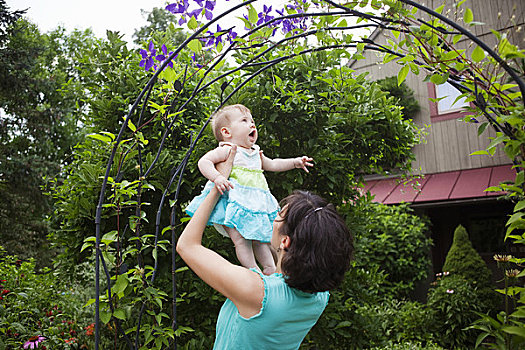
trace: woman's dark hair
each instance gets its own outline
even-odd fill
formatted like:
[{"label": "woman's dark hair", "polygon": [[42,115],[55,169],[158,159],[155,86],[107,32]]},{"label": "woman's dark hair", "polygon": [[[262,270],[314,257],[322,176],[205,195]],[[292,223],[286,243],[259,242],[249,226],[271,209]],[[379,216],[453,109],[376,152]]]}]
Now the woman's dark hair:
[{"label": "woman's dark hair", "polygon": [[281,267],[287,284],[291,287],[307,292],[317,292],[330,290],[336,288],[342,282],[345,273],[348,269],[353,255],[353,239],[345,223],[332,205],[318,195],[302,191],[295,191],[280,202],[283,211],[280,215],[283,221],[279,234],[290,236],[290,245],[283,257]]}]

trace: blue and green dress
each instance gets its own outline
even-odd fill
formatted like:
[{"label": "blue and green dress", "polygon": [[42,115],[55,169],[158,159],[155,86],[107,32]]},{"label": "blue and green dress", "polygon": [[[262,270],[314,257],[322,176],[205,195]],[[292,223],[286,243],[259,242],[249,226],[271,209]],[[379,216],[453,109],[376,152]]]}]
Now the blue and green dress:
[{"label": "blue and green dress", "polygon": [[[266,242],[271,242],[273,223],[279,211],[278,202],[271,193],[263,173],[261,156],[258,145],[253,145],[250,150],[238,146],[229,180],[235,187],[221,195],[208,221],[208,225],[213,224],[221,234],[228,236],[223,226],[235,228],[245,239]],[[214,182],[208,181],[201,194],[194,198],[185,210],[188,215],[192,216],[209,192],[214,186]],[[222,142],[218,146],[231,146],[227,143]]]}]

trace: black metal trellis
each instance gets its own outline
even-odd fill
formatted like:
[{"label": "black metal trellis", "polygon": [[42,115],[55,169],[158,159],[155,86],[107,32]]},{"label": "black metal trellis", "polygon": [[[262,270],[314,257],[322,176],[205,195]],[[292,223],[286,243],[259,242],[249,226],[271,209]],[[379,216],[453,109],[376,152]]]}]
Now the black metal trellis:
[{"label": "black metal trellis", "polygon": [[[182,83],[176,86],[177,93],[170,107],[176,115],[165,129],[155,158],[144,172],[141,147],[138,147],[139,169],[140,179],[145,180],[153,170],[158,160],[167,138],[171,134],[176,121],[186,106],[201,93],[214,84],[222,81],[238,71],[250,67],[260,67],[257,71],[246,77],[224,98],[216,109],[220,108],[251,80],[268,69],[291,58],[313,52],[341,48],[355,48],[359,44],[364,44],[364,50],[374,50],[394,55],[401,58],[405,55],[382,46],[369,39],[365,39],[347,44],[336,44],[317,47],[270,60],[262,61],[265,55],[291,40],[308,37],[319,33],[319,28],[284,38],[271,45],[259,54],[235,68],[229,70],[202,86],[204,80],[223,59],[233,50],[247,50],[257,46],[240,47],[235,40],[207,69],[185,102],[179,103],[178,98],[184,89],[188,66],[186,69]],[[104,178],[102,183],[95,217],[96,233],[95,249],[96,253],[95,271],[96,275],[95,287],[96,291],[95,308],[95,349],[99,350],[100,334],[100,283],[100,262],[102,264],[107,280],[109,310],[115,310],[111,299],[111,278],[100,248],[101,239],[100,234],[101,217],[107,183],[119,143],[130,120],[142,101],[142,106],[137,120],[140,127],[151,93],[160,73],[192,40],[197,39],[214,23],[229,14],[258,0],[248,0],[243,3],[234,6],[207,23],[190,36],[163,62],[150,79],[129,110],[118,134],[114,141],[114,145],[108,161]],[[245,38],[263,28],[272,26],[279,21],[287,19],[329,16],[346,16],[357,17],[369,20],[372,23],[343,27],[325,27],[323,31],[349,31],[364,27],[400,30],[395,25],[408,25],[402,21],[357,11],[338,4],[331,0],[319,0],[332,6],[336,11],[301,13],[277,17],[252,29],[241,37]],[[429,8],[410,0],[398,0],[446,23],[487,52],[506,72],[517,84],[523,96],[525,96],[525,84],[500,56],[481,40],[461,26]],[[154,249],[157,249],[162,208],[171,187],[178,177],[174,200],[176,204],[187,162],[210,120],[209,117],[194,137],[182,161],[175,168],[162,195],[156,214]],[[492,116],[498,112],[486,103],[474,84],[474,91],[463,85],[462,81],[452,76],[447,81],[462,92],[471,92],[476,96],[475,105],[479,107],[494,128],[513,138],[510,127],[498,123]],[[170,217],[172,252],[172,308],[173,316],[172,329],[176,331],[176,254],[175,250],[176,242],[176,206],[172,207]],[[146,305],[144,301],[140,309],[134,342],[126,335],[121,326],[119,320],[115,318],[116,328],[130,349],[138,349],[141,321]],[[140,218],[142,186],[142,181],[138,185],[136,216]],[[137,248],[140,253],[140,219],[135,231]],[[154,283],[158,266],[155,258],[155,265],[149,283]],[[139,252],[138,257],[138,266],[144,270],[144,263]],[[423,62],[413,61],[428,70]],[[178,348],[175,339],[172,344],[174,349]],[[420,23],[433,27],[419,18]],[[442,27],[435,30],[443,31]],[[127,152],[122,159],[127,157]]]}]

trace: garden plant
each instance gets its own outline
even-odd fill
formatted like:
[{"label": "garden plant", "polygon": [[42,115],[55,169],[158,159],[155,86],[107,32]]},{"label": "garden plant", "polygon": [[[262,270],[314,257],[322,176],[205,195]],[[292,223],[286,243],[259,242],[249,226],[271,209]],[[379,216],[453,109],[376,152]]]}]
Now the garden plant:
[{"label": "garden plant", "polygon": [[[100,40],[78,55],[78,76],[86,79],[62,84],[63,93],[90,97],[81,111],[88,134],[76,147],[73,155],[47,190],[54,203],[51,241],[63,248],[57,264],[67,269],[82,261],[95,264],[95,292],[86,307],[95,309],[93,348],[113,347],[122,349],[209,348],[213,340],[213,324],[222,300],[188,271],[172,249],[186,219],[182,211],[188,200],[198,193],[203,180],[196,170],[196,160],[214,144],[207,127],[208,117],[223,104],[244,103],[259,120],[264,149],[275,157],[286,157],[303,151],[317,160],[313,174],[287,173],[277,178],[267,177],[277,198],[300,186],[311,189],[340,205],[365,201],[356,190],[362,174],[410,169],[411,147],[420,141],[420,132],[379,84],[367,81],[366,74],[356,75],[345,63],[362,57],[365,49],[383,53],[384,62],[399,62],[398,86],[411,71],[438,85],[448,81],[477,107],[466,122],[478,122],[480,135],[490,126],[498,131],[485,153],[492,154],[500,143],[518,169],[515,183],[491,189],[508,191],[510,199],[516,201],[515,214],[510,218],[507,239],[523,244],[525,237],[515,232],[525,227],[523,191],[523,94],[525,87],[516,60],[525,58],[525,54],[507,40],[503,33],[494,32],[500,43],[494,51],[466,30],[476,24],[469,9],[462,9],[465,28],[442,16],[445,6],[432,10],[410,0],[367,0],[341,3],[328,0],[293,0],[283,8],[275,9],[252,0],[233,5],[223,14],[215,13],[215,2],[180,0],[165,7],[176,19],[162,32],[154,32],[139,51],[129,50],[119,35],[109,31],[107,40]],[[416,346],[438,348],[433,337],[419,328],[428,318],[427,310],[417,303],[399,301],[379,295],[383,285],[397,298],[410,294],[414,284],[424,278],[428,262],[422,256],[406,264],[419,272],[410,279],[379,270],[372,258],[368,266],[354,266],[341,291],[336,291],[324,317],[304,341],[303,348],[362,348],[366,346],[412,348]],[[515,310],[506,309],[495,330],[493,321],[484,330],[493,337],[482,337],[479,342],[494,339],[516,343],[525,338],[525,326],[521,320],[525,305],[519,302],[523,289],[515,285],[510,293],[516,302]],[[387,30],[393,36],[386,47],[355,33],[362,28]],[[226,243],[209,234],[204,244],[232,259],[233,251]],[[243,24],[222,29],[216,20],[237,14]],[[420,222],[412,222],[419,245],[429,247]],[[465,36],[475,44],[471,50],[459,49],[456,44]],[[377,219],[369,234],[382,225],[399,224],[392,219],[387,224]],[[421,324],[409,324],[408,314],[419,315]],[[453,1],[452,8],[460,9],[465,1]],[[360,337],[347,337],[352,331],[361,329]],[[31,334],[34,342],[42,342],[38,334]],[[400,304],[404,312],[393,312]],[[525,261],[512,258],[518,265]],[[173,40],[182,37],[182,43]]]}]

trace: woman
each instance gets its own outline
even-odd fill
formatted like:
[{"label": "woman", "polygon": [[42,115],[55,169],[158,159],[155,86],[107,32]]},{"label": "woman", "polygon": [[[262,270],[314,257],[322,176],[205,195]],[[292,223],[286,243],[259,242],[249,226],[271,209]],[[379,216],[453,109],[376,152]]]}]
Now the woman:
[{"label": "woman", "polygon": [[[295,192],[282,202],[282,209],[274,223],[271,244],[276,253],[276,273],[267,277],[256,270],[232,264],[218,254],[202,245],[202,235],[210,215],[221,194],[214,187],[200,205],[178,240],[177,251],[190,268],[205,282],[227,298],[218,317],[214,349],[297,349],[307,333],[317,321],[328,301],[328,290],[335,288],[340,284],[349,265],[353,250],[352,238],[343,221],[332,206],[320,197],[306,192]],[[227,161],[216,166],[222,175],[228,178],[236,150],[234,145]]]}]

